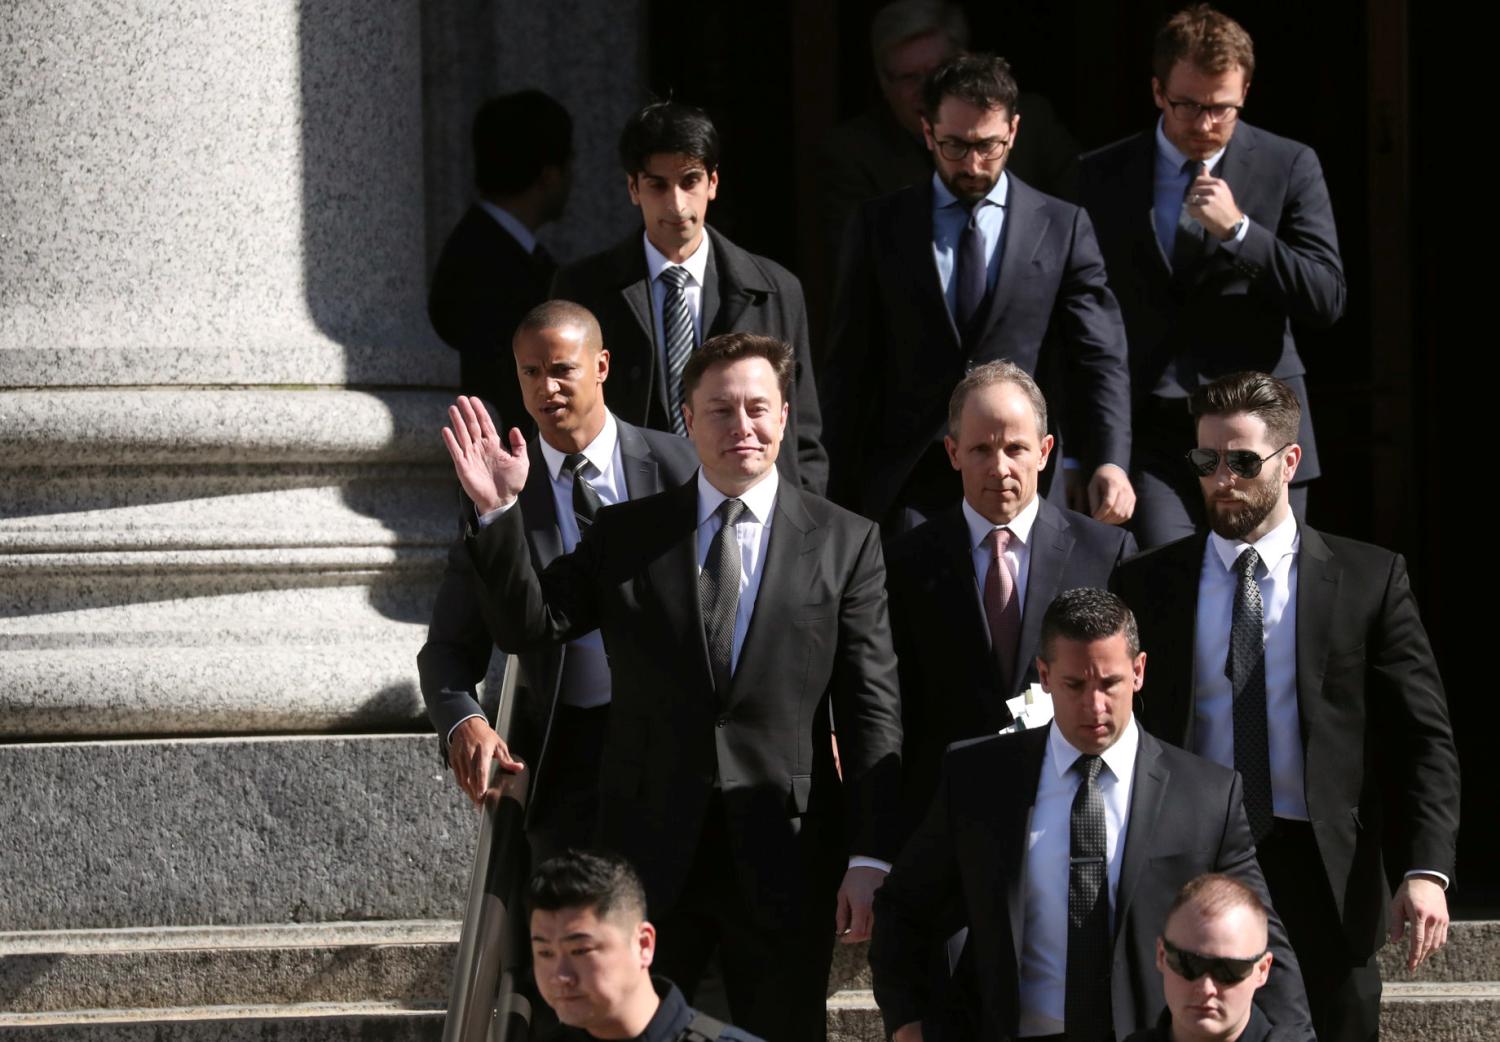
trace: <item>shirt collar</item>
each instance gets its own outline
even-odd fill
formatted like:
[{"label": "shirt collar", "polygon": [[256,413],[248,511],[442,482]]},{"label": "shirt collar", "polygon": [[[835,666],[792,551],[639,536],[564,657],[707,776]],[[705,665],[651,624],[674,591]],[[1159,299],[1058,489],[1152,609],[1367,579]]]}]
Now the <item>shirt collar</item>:
[{"label": "shirt collar", "polygon": [[1039,511],[1039,497],[1034,493],[1032,499],[1013,520],[1003,525],[995,525],[978,513],[965,498],[962,504],[962,511],[967,524],[970,537],[970,550],[977,549],[988,537],[992,530],[1003,527],[1010,530],[1014,539],[1023,544],[1029,544],[1029,536]]},{"label": "shirt collar", "polygon": [[[1155,132],[1158,166],[1167,166],[1173,175],[1181,175],[1188,158],[1164,134],[1164,117],[1159,117]],[[1227,148],[1227,145],[1203,161],[1205,171],[1212,171],[1218,163]]]},{"label": "shirt collar", "polygon": [[[706,277],[706,266],[710,250],[709,236],[705,227],[704,233],[696,250],[679,265],[685,268],[699,287],[704,285]],[[657,249],[643,231],[643,236],[649,279],[653,284],[665,268],[676,265]]]},{"label": "shirt collar", "polygon": [[479,207],[496,221],[528,254],[534,252],[538,241],[527,226],[508,211],[493,203],[482,199],[478,201]]},{"label": "shirt collar", "polygon": [[[967,207],[949,189],[938,174],[934,172],[932,181],[933,187],[933,207],[935,211],[952,206]],[[1008,173],[1003,170],[993,189],[980,201],[1003,207],[1008,203]]]},{"label": "shirt collar", "polygon": [[[1133,714],[1119,738],[1101,755],[1105,765],[1118,781],[1131,777],[1139,745],[1139,732]],[[1049,729],[1048,745],[1053,767],[1058,778],[1065,777],[1079,757],[1084,755],[1061,734],[1054,720]]]},{"label": "shirt collar", "polygon": [[1297,549],[1298,533],[1295,516],[1290,511],[1284,520],[1253,545],[1240,540],[1229,540],[1213,532],[1209,533],[1209,542],[1227,571],[1232,571],[1236,560],[1246,547],[1254,546],[1268,574],[1283,558]]},{"label": "shirt collar", "polygon": [[[779,476],[774,463],[757,483],[738,497],[745,506],[754,520],[763,525],[768,524],[779,484]],[[721,503],[730,498],[713,486],[700,466],[697,477],[698,501],[698,526],[702,526],[718,509]]]},{"label": "shirt collar", "polygon": [[[618,437],[618,428],[612,413],[606,411],[604,424],[599,433],[581,452],[599,474],[605,473],[612,464]],[[555,448],[539,437],[538,442],[551,479],[558,481],[567,454]]]}]

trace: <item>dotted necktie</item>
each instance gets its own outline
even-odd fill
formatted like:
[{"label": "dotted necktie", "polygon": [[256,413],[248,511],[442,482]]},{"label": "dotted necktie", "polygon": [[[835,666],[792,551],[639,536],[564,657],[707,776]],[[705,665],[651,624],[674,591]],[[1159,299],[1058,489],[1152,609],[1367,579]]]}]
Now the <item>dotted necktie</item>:
[{"label": "dotted necktie", "polygon": [[732,672],[733,639],[742,573],[740,549],[736,529],[737,522],[747,509],[740,499],[727,499],[717,508],[723,522],[711,544],[699,577],[699,593],[704,622],[705,635],[717,690],[722,694],[727,688]]},{"label": "dotted necktie", "polygon": [[1263,605],[1260,588],[1255,576],[1260,559],[1254,548],[1247,548],[1237,558],[1234,568],[1238,575],[1225,673],[1231,683],[1233,698],[1234,763],[1243,780],[1244,804],[1254,840],[1259,843],[1271,830],[1273,812],[1265,676]]},{"label": "dotted necktie", "polygon": [[1002,678],[1002,690],[1008,693],[1014,684],[1016,665],[1015,660],[1021,621],[1019,599],[1016,595],[1016,580],[1005,554],[1013,534],[1008,528],[993,529],[988,540],[991,546],[992,555],[983,590],[985,610],[990,629],[992,644]]},{"label": "dotted necktie", "polygon": [[973,205],[960,239],[955,268],[955,320],[963,340],[967,346],[978,331],[976,327],[981,320],[988,287],[988,275],[983,236],[976,217],[986,201],[982,199]]},{"label": "dotted necktie", "polygon": [[659,276],[665,287],[662,316],[667,363],[667,386],[672,430],[680,436],[687,436],[681,408],[682,400],[681,375],[687,360],[695,347],[696,339],[692,313],[688,305],[684,288],[690,276],[686,268],[678,266],[664,268]]},{"label": "dotted necktie", "polygon": [[593,523],[603,504],[597,492],[584,476],[582,471],[590,464],[582,453],[573,453],[565,457],[562,468],[570,473],[573,479],[572,506],[580,537]]},{"label": "dotted necktie", "polygon": [[1064,1035],[1068,1042],[1100,1042],[1109,1032],[1111,1021],[1110,967],[1112,962],[1107,877],[1107,840],[1104,803],[1098,780],[1104,762],[1099,755],[1083,755],[1075,761],[1072,769],[1083,775],[1071,806]]},{"label": "dotted necktie", "polygon": [[1189,274],[1206,253],[1206,232],[1202,224],[1189,213],[1189,201],[1193,182],[1205,172],[1205,164],[1199,160],[1189,160],[1184,163],[1183,172],[1189,176],[1178,218],[1172,254],[1172,267],[1175,275]]}]

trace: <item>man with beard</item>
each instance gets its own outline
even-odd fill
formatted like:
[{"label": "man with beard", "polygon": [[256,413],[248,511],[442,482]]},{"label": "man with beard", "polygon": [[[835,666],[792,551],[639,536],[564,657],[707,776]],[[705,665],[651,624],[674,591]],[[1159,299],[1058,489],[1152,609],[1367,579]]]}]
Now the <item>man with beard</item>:
[{"label": "man with beard", "polygon": [[1055,476],[1064,452],[1083,461],[1076,506],[1101,521],[1120,524],[1131,516],[1135,496],[1126,474],[1130,455],[1129,383],[1124,328],[1089,218],[1080,208],[1033,190],[1005,168],[1020,129],[1017,85],[1004,58],[959,53],[934,69],[923,86],[923,134],[937,170],[931,179],[865,204],[849,224],[837,278],[827,368],[821,373],[831,498],[880,522],[893,535],[958,502],[962,491],[943,445],[950,391],[974,366],[1007,358],[1037,380],[1055,413],[1079,421],[1064,438],[1054,420],[1052,434],[1062,442],[1043,478],[1043,490],[1056,502],[1064,492]]},{"label": "man with beard", "polygon": [[[1294,517],[1288,493],[1303,455],[1297,442],[1301,406],[1288,384],[1262,372],[1227,375],[1197,390],[1190,401],[1198,438],[1187,460],[1198,476],[1211,529],[1139,556],[1117,570],[1117,589],[1139,616],[1143,644],[1157,650],[1140,714],[1147,731],[1238,770],[1244,779],[1244,801],[1266,882],[1303,970],[1317,1036],[1326,1039],[1376,1039],[1381,985],[1374,956],[1384,940],[1388,909],[1393,941],[1410,933],[1407,964],[1412,969],[1445,943],[1448,923],[1445,893],[1453,874],[1460,778],[1443,688],[1400,555],[1369,544],[1317,532]],[[1399,885],[1391,898],[1384,859],[1389,854]]]}]

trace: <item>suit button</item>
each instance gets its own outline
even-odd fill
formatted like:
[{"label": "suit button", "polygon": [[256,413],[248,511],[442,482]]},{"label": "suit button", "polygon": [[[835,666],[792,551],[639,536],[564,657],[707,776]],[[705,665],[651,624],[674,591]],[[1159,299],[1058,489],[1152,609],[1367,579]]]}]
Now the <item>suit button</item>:
[{"label": "suit button", "polygon": [[727,716],[720,716],[716,721],[716,726],[720,728],[726,727],[731,719]]}]

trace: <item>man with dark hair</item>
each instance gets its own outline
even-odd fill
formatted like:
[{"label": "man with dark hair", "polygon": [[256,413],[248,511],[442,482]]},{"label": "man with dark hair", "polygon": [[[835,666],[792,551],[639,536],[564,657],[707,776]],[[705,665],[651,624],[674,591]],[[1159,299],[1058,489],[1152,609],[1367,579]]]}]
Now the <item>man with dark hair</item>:
[{"label": "man with dark hair", "polygon": [[827,481],[827,458],[820,441],[821,426],[802,289],[796,277],[771,260],[744,251],[706,224],[707,208],[719,189],[719,135],[702,110],[668,100],[647,105],[628,120],[618,144],[630,199],[642,212],[644,235],[633,233],[616,247],[559,270],[552,295],[578,301],[596,312],[617,365],[612,408],[639,425],[685,434],[680,372],[692,352],[714,335],[750,331],[788,342],[794,348],[796,371],[787,424],[792,450],[780,456],[781,472],[804,489],[821,493]]},{"label": "man with dark hair", "polygon": [[[737,333],[711,338],[683,364],[684,422],[701,464],[696,478],[660,495],[604,510],[572,553],[559,556],[539,576],[512,506],[527,486],[528,462],[514,429],[508,449],[476,402],[460,398],[444,436],[460,480],[481,513],[468,548],[485,585],[487,611],[500,647],[521,652],[599,628],[609,651],[612,702],[601,760],[600,843],[628,857],[641,872],[661,937],[656,966],[692,997],[707,961],[718,948],[730,1008],[738,1024],[778,1042],[824,1038],[825,995],[835,931],[851,942],[868,935],[871,897],[896,849],[901,730],[878,529],[780,477],[776,464],[787,428],[794,357],[790,346],[759,334]],[[841,772],[834,762],[829,727],[838,729]]]},{"label": "man with dark hair", "polygon": [[[1135,724],[1131,707],[1146,673],[1135,620],[1125,603],[1103,590],[1068,590],[1051,602],[1042,623],[1038,669],[1056,714],[1048,726],[958,743],[947,752],[932,808],[876,895],[875,929],[870,954],[876,999],[895,1042],[943,1038],[1019,1038],[1045,1036],[1101,1042],[1151,1025],[1164,1002],[1161,977],[1155,972],[1155,937],[1179,886],[1207,870],[1228,873],[1264,895],[1235,772],[1159,742]],[[1268,1018],[1300,1039],[1312,1039],[1301,982],[1279,921],[1271,919],[1269,948],[1277,954],[1260,1001]],[[933,948],[967,925],[966,945],[948,995],[939,994],[929,970]]]},{"label": "man with dark hair", "polygon": [[[1414,967],[1445,942],[1448,914],[1444,891],[1453,874],[1460,778],[1442,684],[1400,555],[1368,544],[1317,532],[1294,518],[1289,493],[1304,455],[1296,439],[1301,409],[1291,386],[1265,373],[1235,373],[1197,389],[1191,402],[1198,436],[1187,461],[1198,478],[1211,530],[1140,555],[1117,571],[1117,588],[1139,614],[1147,643],[1160,649],[1141,715],[1148,730],[1242,774],[1246,811],[1269,889],[1303,967],[1320,1040],[1375,1039],[1378,1029],[1380,982],[1375,959],[1390,914],[1396,941],[1411,929],[1408,966]],[[1392,899],[1387,885],[1386,855],[1402,881]]]},{"label": "man with dark hair", "polygon": [[644,887],[629,863],[613,855],[570,850],[541,864],[530,881],[529,896],[532,958],[539,992],[564,1026],[560,1033],[548,1037],[566,1040],[640,1040],[648,1042],[758,1042],[762,1040],[691,1009],[673,982],[650,974],[656,943],[655,927],[648,921]]},{"label": "man with dark hair", "polygon": [[[1036,378],[1053,406],[1053,435],[1061,440],[1059,413],[1078,420],[1067,447],[1086,462],[1076,499],[1098,520],[1117,524],[1129,518],[1135,498],[1126,475],[1130,455],[1129,392],[1124,331],[1087,215],[1077,207],[1035,191],[1006,170],[1006,154],[1020,131],[1017,86],[1003,58],[961,53],[934,70],[924,86],[923,132],[937,169],[932,179],[864,205],[850,224],[840,265],[828,362],[821,375],[833,498],[881,522],[888,534],[901,532],[958,501],[960,489],[942,444],[949,393],[967,369],[990,360],[1008,359]],[[1062,503],[1061,461],[1056,459],[1043,475],[1044,494]]]},{"label": "man with dark hair", "polygon": [[[487,788],[492,758],[511,770],[524,761],[534,767],[525,823],[534,859],[591,842],[597,826],[599,763],[612,695],[608,662],[601,635],[596,631],[535,649],[519,657],[520,673],[508,742],[495,733],[479,703],[476,686],[486,674],[495,644],[481,614],[479,584],[461,537],[453,546],[435,603],[427,641],[417,657],[422,689],[443,756],[461,788],[478,803]],[[538,567],[573,549],[603,507],[680,486],[698,466],[691,444],[670,434],[638,428],[616,418],[606,407],[603,388],[610,373],[610,357],[592,313],[568,301],[552,300],[533,308],[520,322],[512,344],[516,382],[539,433],[526,448],[532,466],[548,479],[529,482],[519,499],[527,546]],[[466,499],[462,506],[471,519],[473,508]]]},{"label": "man with dark hair", "polygon": [[556,266],[534,235],[539,228],[562,215],[571,182],[572,122],[567,110],[542,91],[528,90],[493,98],[480,108],[472,127],[475,182],[479,197],[448,237],[435,270],[428,302],[429,316],[437,335],[460,354],[463,393],[485,398],[498,409],[505,423],[521,427],[529,435],[534,429],[515,378],[509,342],[522,315],[545,298]]},{"label": "man with dark hair", "polygon": [[1236,879],[1220,874],[1205,874],[1190,881],[1177,893],[1157,941],[1156,965],[1161,974],[1167,1006],[1155,1026],[1131,1036],[1126,1042],[1276,1042],[1289,1036],[1274,1026],[1253,1003],[1255,992],[1266,984],[1274,957],[1269,949],[1266,908],[1256,893]]},{"label": "man with dark hair", "polygon": [[1055,443],[1047,428],[1047,404],[1033,378],[1011,362],[989,362],[971,371],[952,393],[945,445],[951,465],[961,476],[963,499],[889,545],[887,566],[891,621],[901,678],[903,725],[903,804],[908,829],[916,826],[930,803],[944,749],[953,742],[995,733],[1013,722],[1008,703],[1037,679],[1036,661],[1042,616],[1058,592],[1080,586],[1105,587],[1118,563],[1136,550],[1129,532],[1056,507],[1038,495],[1039,479]]},{"label": "man with dark hair", "polygon": [[[1203,3],[1178,12],[1160,29],[1154,46],[1152,92],[1161,115],[1155,127],[1083,157],[1081,197],[1096,225],[1110,279],[1128,328],[1135,434],[1132,480],[1140,497],[1135,525],[1142,546],[1155,546],[1189,535],[1205,523],[1200,495],[1180,460],[1194,438],[1185,400],[1197,387],[1223,374],[1249,368],[1266,370],[1289,383],[1305,405],[1304,364],[1296,349],[1291,323],[1327,327],[1341,316],[1345,302],[1345,284],[1330,201],[1317,155],[1308,147],[1240,121],[1255,64],[1251,38],[1239,24]],[[1312,427],[1306,409],[1297,442],[1305,449],[1290,502],[1300,517],[1305,512],[1305,483],[1320,473]]]}]

